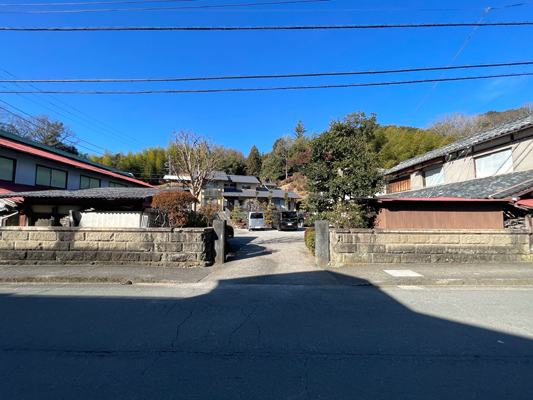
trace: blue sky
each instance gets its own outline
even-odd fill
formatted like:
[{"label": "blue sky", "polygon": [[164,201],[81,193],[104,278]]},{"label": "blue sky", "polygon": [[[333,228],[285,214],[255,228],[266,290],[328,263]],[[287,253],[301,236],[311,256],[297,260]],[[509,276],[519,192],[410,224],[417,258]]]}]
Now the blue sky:
[{"label": "blue sky", "polygon": [[[181,77],[299,73],[409,68],[448,65],[471,33],[472,27],[456,28],[314,31],[106,32],[0,32],[0,67],[20,78],[51,79]],[[1,94],[0,99],[33,115],[48,114],[70,125],[84,142],[79,143],[100,152],[105,148],[112,152],[141,150],[143,146],[166,145],[174,130],[192,129],[213,139],[218,144],[239,149],[247,156],[254,143],[261,152],[268,152],[277,138],[292,131],[300,119],[310,131],[321,132],[328,127],[330,120],[357,111],[377,113],[378,123],[404,125],[434,84],[424,83],[398,86],[231,93],[113,95],[31,95]],[[359,1],[337,0],[328,2],[259,6],[217,10],[180,10],[63,14],[0,14],[0,26],[203,26],[324,25],[441,22],[478,22],[486,8],[520,3],[516,0],[458,1]],[[474,113],[515,108],[532,101],[533,76],[484,80],[440,83],[410,120],[408,125],[422,127],[438,115],[455,111]],[[218,82],[34,84],[40,89],[89,90],[184,89],[318,85],[439,78],[442,71],[374,76],[242,80]],[[479,27],[453,65],[533,60],[533,26],[519,27]],[[201,0],[199,1],[65,7],[0,7],[0,11],[162,7],[248,3],[252,0]],[[532,5],[488,11],[483,22],[510,21],[533,21]],[[524,72],[533,72],[533,66],[448,71],[446,77]],[[20,0],[19,3],[77,2],[73,0]],[[101,126],[96,128],[77,116]],[[47,101],[61,106],[64,110],[58,109]],[[0,84],[13,89],[12,84]],[[5,0],[4,4],[18,2]]]}]

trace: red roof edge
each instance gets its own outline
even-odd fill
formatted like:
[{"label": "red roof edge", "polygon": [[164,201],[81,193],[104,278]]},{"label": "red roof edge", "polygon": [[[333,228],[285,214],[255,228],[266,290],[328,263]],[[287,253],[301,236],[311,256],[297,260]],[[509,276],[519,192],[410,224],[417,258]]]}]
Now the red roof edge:
[{"label": "red roof edge", "polygon": [[396,201],[422,201],[429,202],[427,201],[434,202],[512,202],[507,199],[478,199],[464,198],[442,197],[437,197],[433,198],[390,198],[376,199],[381,202]]}]

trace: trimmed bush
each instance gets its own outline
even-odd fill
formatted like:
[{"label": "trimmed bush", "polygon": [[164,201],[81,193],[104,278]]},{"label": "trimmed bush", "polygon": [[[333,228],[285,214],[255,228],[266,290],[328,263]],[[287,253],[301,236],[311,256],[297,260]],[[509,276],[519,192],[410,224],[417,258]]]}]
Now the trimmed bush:
[{"label": "trimmed bush", "polygon": [[314,227],[310,227],[305,230],[304,235],[304,239],[306,247],[307,247],[313,256],[315,256],[315,229]]}]

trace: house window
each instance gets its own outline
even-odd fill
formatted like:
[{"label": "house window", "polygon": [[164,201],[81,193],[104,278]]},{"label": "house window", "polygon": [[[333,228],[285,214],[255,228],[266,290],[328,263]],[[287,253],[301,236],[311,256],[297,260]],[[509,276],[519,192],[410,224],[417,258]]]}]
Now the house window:
[{"label": "house window", "polygon": [[217,189],[218,187],[218,182],[207,182],[209,183],[205,183],[202,187],[204,189]]},{"label": "house window", "polygon": [[224,183],[224,189],[236,189],[236,183]]},{"label": "house window", "polygon": [[512,172],[513,170],[512,151],[511,149],[507,149],[502,151],[475,158],[475,163],[476,177],[479,178]]},{"label": "house window", "polygon": [[243,190],[247,189],[251,189],[251,185],[247,184],[243,184],[242,187]]},{"label": "house window", "polygon": [[425,186],[428,187],[437,185],[444,184],[444,177],[443,168],[441,165],[440,167],[431,169],[424,172]]},{"label": "house window", "polygon": [[15,164],[15,160],[7,158],[1,157],[0,158],[0,180],[9,181],[14,181]]},{"label": "house window", "polygon": [[114,182],[110,182],[109,185],[109,187],[119,187],[124,188],[128,186],[121,184],[119,184]]},{"label": "house window", "polygon": [[387,186],[387,193],[392,193],[410,190],[411,188],[411,182],[410,177],[396,181],[390,182]]},{"label": "house window", "polygon": [[67,172],[59,170],[41,166],[37,166],[36,177],[36,185],[52,187],[65,189],[67,182]]},{"label": "house window", "polygon": [[100,186],[100,179],[93,178],[81,175],[80,180],[80,189],[95,188],[101,187]]}]

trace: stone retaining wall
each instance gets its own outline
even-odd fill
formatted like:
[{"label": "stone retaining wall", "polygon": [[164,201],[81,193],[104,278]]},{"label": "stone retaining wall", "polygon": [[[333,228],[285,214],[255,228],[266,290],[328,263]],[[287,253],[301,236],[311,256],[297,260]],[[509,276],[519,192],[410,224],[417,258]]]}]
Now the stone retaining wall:
[{"label": "stone retaining wall", "polygon": [[530,249],[530,241],[531,231],[527,230],[427,230],[405,229],[401,230],[375,229],[330,229],[330,262],[332,266],[343,266],[359,263],[449,263],[533,261]]},{"label": "stone retaining wall", "polygon": [[103,264],[158,265],[165,266],[205,266],[213,264],[213,228],[90,228],[37,227],[1,227],[0,232],[0,264]]}]

